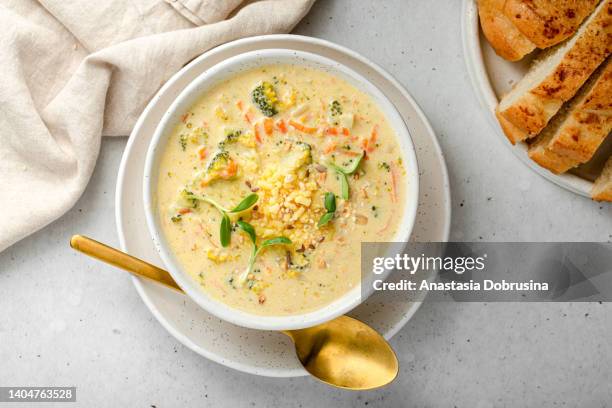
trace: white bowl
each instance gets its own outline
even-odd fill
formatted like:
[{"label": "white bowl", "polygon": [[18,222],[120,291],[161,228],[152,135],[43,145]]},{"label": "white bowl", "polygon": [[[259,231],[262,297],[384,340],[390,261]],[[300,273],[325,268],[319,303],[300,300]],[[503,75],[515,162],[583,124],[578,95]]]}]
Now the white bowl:
[{"label": "white bowl", "polygon": [[160,221],[156,203],[156,191],[159,163],[169,137],[181,116],[195,104],[203,93],[240,72],[265,65],[284,64],[300,65],[322,70],[345,80],[371,97],[386,116],[397,135],[403,161],[407,174],[407,195],[400,226],[394,240],[399,243],[390,247],[390,252],[401,250],[402,242],[408,242],[415,222],[418,202],[418,170],[415,150],[405,123],[391,102],[369,81],[349,68],[333,60],[311,53],[282,49],[268,49],[241,54],[221,62],[203,73],[187,86],[171,105],[159,124],[148,148],[144,170],[143,195],[145,214],[149,230],[156,248],[169,272],[183,291],[201,307],[219,318],[240,326],[264,330],[288,330],[309,327],[325,322],[344,314],[360,304],[372,292],[370,279],[385,279],[390,271],[382,275],[366,277],[369,282],[362,282],[365,288],[363,296],[359,285],[335,301],[317,310],[302,314],[286,316],[262,316],[236,309],[209,296],[182,268],[166,241],[160,225]]}]

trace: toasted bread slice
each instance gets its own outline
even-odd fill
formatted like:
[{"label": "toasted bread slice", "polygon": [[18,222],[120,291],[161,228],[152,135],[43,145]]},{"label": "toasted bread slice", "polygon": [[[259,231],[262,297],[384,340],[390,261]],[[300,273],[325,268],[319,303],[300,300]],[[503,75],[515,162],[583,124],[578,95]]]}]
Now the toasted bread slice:
[{"label": "toasted bread slice", "polygon": [[513,144],[539,134],[550,120],[559,110],[565,102],[572,98],[593,72],[610,54],[612,47],[612,0],[603,0],[594,12],[584,23],[570,40],[546,52],[544,56],[538,60],[523,79],[507,94],[501,99],[497,112],[513,125],[517,131],[505,134]]},{"label": "toasted bread slice", "polygon": [[529,40],[539,48],[547,48],[560,43],[574,34],[584,19],[590,15],[598,4],[600,0],[506,0],[503,11],[508,20]]},{"label": "toasted bread slice", "polygon": [[609,57],[606,62],[597,70],[579,92],[550,122],[529,148],[529,156],[540,165],[555,173],[564,173],[570,169],[590,160],[612,129],[612,61]]},{"label": "toasted bread slice", "polygon": [[503,58],[510,61],[518,61],[534,50],[536,46],[513,25],[509,18],[504,15],[503,11],[505,0],[478,0],[478,8],[481,27],[485,36],[497,54]]},{"label": "toasted bread slice", "polygon": [[592,199],[599,201],[607,201],[612,202],[612,155],[607,161],[605,166],[600,176],[596,180],[593,187],[592,192]]},{"label": "toasted bread slice", "polygon": [[495,112],[496,118],[497,118],[501,128],[508,139],[514,144],[526,138],[525,136],[526,134],[523,130],[519,128],[509,121],[500,113],[499,108],[499,104]]}]

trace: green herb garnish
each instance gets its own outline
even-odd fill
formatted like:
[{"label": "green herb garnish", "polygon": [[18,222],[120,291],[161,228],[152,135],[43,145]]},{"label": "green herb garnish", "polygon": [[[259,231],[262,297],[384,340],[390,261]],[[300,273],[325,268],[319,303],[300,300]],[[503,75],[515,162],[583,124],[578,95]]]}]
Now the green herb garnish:
[{"label": "green herb garnish", "polygon": [[246,282],[250,273],[252,273],[256,258],[264,248],[277,245],[285,245],[293,243],[290,239],[283,236],[269,239],[265,241],[258,247],[256,241],[257,239],[254,227],[250,224],[239,219],[236,224],[241,229],[248,235],[253,245],[253,246],[248,265],[244,272],[239,277],[238,282],[241,286]]},{"label": "green herb garnish", "polygon": [[379,168],[388,171],[386,172],[390,172],[391,169],[390,166],[387,162],[380,162],[378,165]]},{"label": "green herb garnish", "polygon": [[194,202],[203,201],[208,203],[215,207],[220,212],[222,216],[220,227],[220,242],[223,247],[227,247],[231,241],[231,221],[228,215],[242,212],[252,207],[258,200],[258,195],[253,193],[245,197],[238,205],[231,209],[227,209],[214,200],[203,195],[199,195],[187,190],[183,190],[181,193],[182,198],[190,202]]},{"label": "green herb garnish", "polygon": [[341,187],[341,195],[343,199],[348,200],[350,195],[350,189],[348,180],[348,176],[356,172],[362,161],[365,156],[365,151],[362,151],[361,155],[354,160],[348,167],[342,167],[337,165],[333,163],[329,163],[329,166],[335,170],[338,175],[340,179]]},{"label": "green herb garnish", "polygon": [[238,213],[246,210],[254,205],[258,200],[258,195],[253,193],[254,194],[250,194],[246,197],[235,207],[230,211],[228,212],[233,213]]},{"label": "green herb garnish", "polygon": [[318,222],[317,226],[320,227],[324,226],[332,220],[334,216],[334,213],[330,213],[328,212],[322,216]]},{"label": "green herb garnish", "polygon": [[336,210],[336,202],[335,195],[330,192],[326,192],[324,199],[324,205],[327,211],[320,219],[317,225],[319,228],[325,225],[330,222],[333,218]]},{"label": "green herb garnish", "polygon": [[220,240],[222,247],[226,247],[230,244],[231,240],[231,221],[229,217],[226,213],[223,213],[221,222],[220,227]]},{"label": "green herb garnish", "polygon": [[180,145],[182,150],[184,151],[186,150],[187,142],[187,135],[183,134],[180,134],[179,139],[179,143]]},{"label": "green herb garnish", "polygon": [[328,192],[325,194],[324,201],[324,205],[327,211],[332,213],[336,211],[336,203],[335,196],[332,192]]},{"label": "green herb garnish", "polygon": [[341,104],[336,100],[334,100],[330,105],[330,111],[332,116],[337,116],[342,114],[343,112]]}]

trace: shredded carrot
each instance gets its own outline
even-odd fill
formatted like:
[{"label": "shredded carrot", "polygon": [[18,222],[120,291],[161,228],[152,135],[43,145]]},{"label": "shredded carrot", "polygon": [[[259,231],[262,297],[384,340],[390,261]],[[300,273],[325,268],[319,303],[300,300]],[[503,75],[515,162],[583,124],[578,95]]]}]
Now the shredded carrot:
[{"label": "shredded carrot", "polygon": [[204,234],[204,235],[212,246],[217,249],[219,248],[217,244],[210,238],[209,234],[205,233]]},{"label": "shredded carrot", "polygon": [[254,115],[252,111],[250,110],[248,110],[244,115],[245,119],[249,124],[253,124],[254,119]]},{"label": "shredded carrot", "polygon": [[200,160],[204,160],[206,158],[207,154],[206,149],[205,147],[201,147],[198,151],[199,158]]},{"label": "shredded carrot", "polygon": [[317,128],[308,127],[292,120],[291,121],[290,119],[289,124],[299,131],[309,134],[315,133],[317,130]]},{"label": "shredded carrot", "polygon": [[178,213],[182,215],[184,215],[190,213],[191,213],[191,209],[187,208],[182,208],[178,210]]},{"label": "shredded carrot", "polygon": [[367,151],[369,151],[369,139],[365,138],[367,139],[363,139],[361,144],[363,149]]},{"label": "shredded carrot", "polygon": [[383,228],[378,231],[378,234],[380,234],[386,231],[390,226],[394,217],[392,215],[387,221],[387,222]]},{"label": "shredded carrot", "polygon": [[288,129],[286,124],[284,120],[282,119],[278,121],[276,125],[277,125],[278,129],[283,133],[287,133]]},{"label": "shredded carrot", "polygon": [[374,143],[376,142],[378,134],[378,125],[375,125],[372,130],[371,136],[370,139],[371,142]]},{"label": "shredded carrot", "polygon": [[181,121],[182,123],[186,123],[188,118],[189,118],[189,113],[185,113],[185,114],[181,116]]},{"label": "shredded carrot", "polygon": [[238,100],[236,103],[236,105],[241,112],[244,111],[244,106],[242,100]]},{"label": "shredded carrot", "polygon": [[335,142],[331,142],[324,148],[323,152],[326,154],[328,154],[335,150],[337,146],[337,143]]},{"label": "shredded carrot", "polygon": [[339,135],[341,134],[348,137],[350,136],[350,130],[344,127],[340,128],[336,127],[330,127],[326,129],[326,133],[330,135]]},{"label": "shredded carrot", "polygon": [[211,235],[207,232],[207,230],[204,226],[202,222],[198,222],[197,227],[198,225],[201,234],[205,237],[206,237],[211,246],[218,249],[218,245],[211,239]]},{"label": "shredded carrot", "polygon": [[227,179],[228,178],[235,176],[237,174],[238,166],[236,162],[232,160],[231,159],[228,163],[228,165],[224,175]]},{"label": "shredded carrot", "polygon": [[341,153],[348,156],[352,157],[356,157],[361,155],[363,153],[359,152],[351,151],[352,150],[341,149]]},{"label": "shredded carrot", "polygon": [[372,132],[369,139],[365,139],[362,143],[363,148],[368,152],[372,152],[375,148],[376,146],[376,142],[378,135],[378,125],[374,125]]},{"label": "shredded carrot", "polygon": [[263,123],[265,132],[268,135],[272,135],[273,131],[273,119],[269,118],[265,118]]},{"label": "shredded carrot", "polygon": [[390,166],[391,180],[391,201],[394,203],[398,202],[397,201],[397,172],[395,167],[392,163]]},{"label": "shredded carrot", "polygon": [[260,132],[259,128],[259,124],[255,124],[254,128],[255,138],[258,143],[261,143],[262,141]]},{"label": "shredded carrot", "polygon": [[[222,172],[220,172],[219,177],[223,179],[229,179],[237,175],[238,169],[238,165],[235,161],[231,160],[227,163],[227,168]],[[205,178],[201,181],[200,186],[205,187],[213,180]]]}]

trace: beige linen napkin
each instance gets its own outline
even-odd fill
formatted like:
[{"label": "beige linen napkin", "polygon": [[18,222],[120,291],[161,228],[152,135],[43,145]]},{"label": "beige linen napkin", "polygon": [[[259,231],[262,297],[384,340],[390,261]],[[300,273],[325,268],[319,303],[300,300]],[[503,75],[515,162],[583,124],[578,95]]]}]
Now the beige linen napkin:
[{"label": "beige linen napkin", "polygon": [[242,37],[290,31],[308,11],[314,0],[263,0],[259,1],[223,0],[0,0],[0,70],[2,74],[0,88],[0,251],[58,218],[73,206],[84,190],[95,165],[102,136],[128,135],[147,102],[168,78],[194,57],[219,44]]}]

